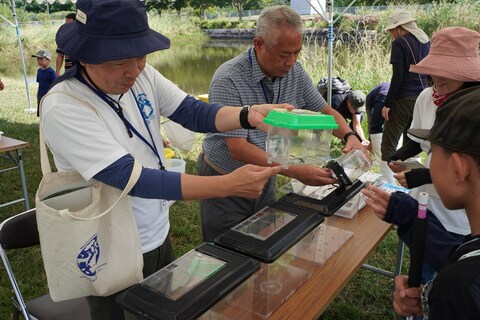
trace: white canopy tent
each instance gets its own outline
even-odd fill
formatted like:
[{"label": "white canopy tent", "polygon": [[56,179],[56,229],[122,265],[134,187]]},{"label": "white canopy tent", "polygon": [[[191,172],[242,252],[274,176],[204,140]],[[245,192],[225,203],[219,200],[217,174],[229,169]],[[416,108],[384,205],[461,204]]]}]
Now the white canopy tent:
[{"label": "white canopy tent", "polygon": [[[36,108],[33,108],[31,102],[30,93],[28,85],[27,76],[27,71],[23,51],[23,47],[20,33],[20,29],[17,17],[16,10],[15,0],[9,0],[9,4],[11,8],[12,12],[12,16],[14,20],[13,22],[0,14],[0,17],[10,25],[16,29],[16,33],[17,37],[21,60],[22,60],[24,80],[26,89],[26,93],[28,102],[28,108],[24,110],[27,112],[36,113]],[[56,1],[62,4],[66,4],[67,0],[35,0],[39,4],[46,3],[51,5]],[[31,3],[33,0],[26,0],[27,3]],[[72,3],[76,3],[76,0],[71,0]]]}]

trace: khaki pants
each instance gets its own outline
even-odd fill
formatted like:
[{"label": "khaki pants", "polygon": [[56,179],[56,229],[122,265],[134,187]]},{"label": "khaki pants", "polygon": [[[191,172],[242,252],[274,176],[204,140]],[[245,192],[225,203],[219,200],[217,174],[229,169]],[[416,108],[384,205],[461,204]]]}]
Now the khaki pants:
[{"label": "khaki pants", "polygon": [[[218,236],[224,233],[248,217],[259,211],[270,204],[275,201],[275,196],[274,192],[275,184],[275,178],[271,177],[267,183],[261,195],[258,199],[251,199],[239,197],[214,198],[200,201],[202,228],[202,234],[204,242],[212,242]],[[203,153],[201,153],[197,161],[197,166],[198,174],[204,176],[211,176],[222,175],[216,170],[207,163],[203,157]]]},{"label": "khaki pants", "polygon": [[403,134],[403,144],[406,144],[409,139],[407,136],[407,131],[410,127],[412,120],[414,107],[417,96],[413,96],[400,99],[394,101],[394,106],[390,109],[389,116],[389,121],[385,121],[381,147],[382,161],[388,161],[391,155],[397,150],[397,146],[400,138]]}]

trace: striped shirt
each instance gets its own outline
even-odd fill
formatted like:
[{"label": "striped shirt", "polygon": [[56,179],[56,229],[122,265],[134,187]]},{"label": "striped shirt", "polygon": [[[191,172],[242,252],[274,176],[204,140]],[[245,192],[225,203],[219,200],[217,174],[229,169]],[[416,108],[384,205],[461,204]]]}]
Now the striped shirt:
[{"label": "striped shirt", "polygon": [[[212,78],[209,93],[209,103],[218,103],[222,105],[237,106],[271,103],[287,103],[301,109],[306,109],[318,112],[327,104],[317,90],[312,81],[299,62],[295,63],[294,67],[285,75],[272,81],[263,73],[256,59],[254,49],[251,48],[238,56],[226,62],[219,67]],[[209,160],[226,172],[231,172],[245,164],[234,159],[233,160],[223,137],[245,138],[250,143],[264,150],[267,136],[265,132],[258,130],[239,129],[223,133],[207,134],[202,145],[203,152],[208,156]]]}]

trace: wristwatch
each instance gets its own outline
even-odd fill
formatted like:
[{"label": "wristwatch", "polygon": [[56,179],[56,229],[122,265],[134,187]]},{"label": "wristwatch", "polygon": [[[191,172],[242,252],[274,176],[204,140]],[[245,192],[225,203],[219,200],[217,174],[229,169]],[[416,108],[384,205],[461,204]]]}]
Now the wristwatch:
[{"label": "wristwatch", "polygon": [[362,140],[360,136],[355,131],[351,131],[347,133],[346,133],[343,138],[343,142],[346,144],[349,137],[352,135],[356,136],[359,141],[362,142]]},{"label": "wristwatch", "polygon": [[251,126],[248,120],[248,114],[250,110],[251,106],[252,105],[244,105],[239,115],[240,124],[242,128],[247,129],[256,129],[256,127]]}]

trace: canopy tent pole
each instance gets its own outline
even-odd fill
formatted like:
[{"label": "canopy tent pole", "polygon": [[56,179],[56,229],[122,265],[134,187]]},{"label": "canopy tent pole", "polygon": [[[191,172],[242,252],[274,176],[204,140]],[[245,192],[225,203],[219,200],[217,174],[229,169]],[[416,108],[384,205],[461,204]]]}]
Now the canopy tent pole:
[{"label": "canopy tent pole", "polygon": [[7,23],[16,28],[16,31],[18,42],[20,52],[20,56],[22,61],[23,69],[24,80],[25,84],[28,103],[29,108],[24,110],[26,112],[36,113],[36,108],[32,108],[29,89],[28,85],[27,76],[26,66],[24,57],[23,52],[23,48],[20,34],[20,30],[18,22],[16,13],[15,0],[10,0],[10,5],[12,9],[12,13],[15,23],[13,23],[6,18],[4,16],[0,15],[1,18],[7,22]]},{"label": "canopy tent pole", "polygon": [[333,53],[333,42],[334,38],[333,27],[334,22],[333,20],[333,16],[334,0],[327,0],[327,11],[329,8],[328,31],[328,64],[327,62],[328,68],[328,83],[327,98],[327,102],[331,107],[332,103],[332,81],[333,57],[332,59]]},{"label": "canopy tent pole", "polygon": [[333,27],[335,22],[354,4],[356,0],[352,0],[351,2],[337,18],[338,19],[333,19],[334,0],[327,0],[326,7],[327,7],[325,11],[322,6],[318,1],[320,8],[322,12],[319,12],[313,4],[308,0],[306,0],[309,5],[328,23],[328,43],[327,47],[328,53],[327,67],[328,71],[327,99],[327,103],[331,106],[332,94],[332,82],[333,74],[332,76],[333,62],[333,42],[334,38]]}]

